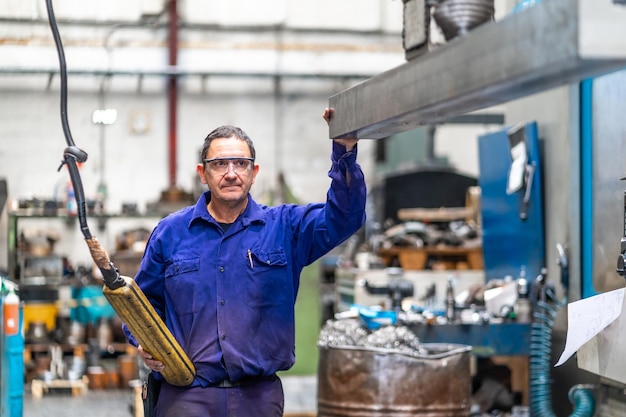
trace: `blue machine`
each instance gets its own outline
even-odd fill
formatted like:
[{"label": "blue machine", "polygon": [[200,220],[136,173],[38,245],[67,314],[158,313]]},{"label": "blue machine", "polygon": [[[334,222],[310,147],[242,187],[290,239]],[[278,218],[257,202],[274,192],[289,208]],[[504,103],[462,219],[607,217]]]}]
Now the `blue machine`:
[{"label": "blue machine", "polygon": [[102,292],[102,286],[92,285],[82,287],[72,288],[72,298],[77,301],[77,306],[70,311],[70,317],[72,321],[76,321],[82,324],[97,324],[101,318],[111,319],[116,316],[115,311],[104,296]]},{"label": "blue machine", "polygon": [[541,273],[541,269],[545,267],[544,220],[542,177],[539,142],[536,122],[515,126],[479,137],[479,152],[482,226],[483,230],[483,249],[486,279],[503,278],[508,275],[517,278],[523,268],[530,282]]}]

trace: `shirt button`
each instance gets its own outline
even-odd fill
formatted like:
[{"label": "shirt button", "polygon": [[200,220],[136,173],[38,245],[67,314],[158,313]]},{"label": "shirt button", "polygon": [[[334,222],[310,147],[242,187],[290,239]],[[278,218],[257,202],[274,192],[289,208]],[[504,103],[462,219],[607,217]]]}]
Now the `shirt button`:
[{"label": "shirt button", "polygon": [[221,338],[223,340],[227,339],[226,338],[226,335],[222,335]]},{"label": "shirt button", "polygon": [[222,265],[219,269],[220,272],[224,272],[225,269]]},{"label": "shirt button", "polygon": [[225,305],[225,300],[222,299],[220,302],[220,303],[222,306]]},{"label": "shirt button", "polygon": [[272,262],[268,259],[266,262],[268,265]]}]

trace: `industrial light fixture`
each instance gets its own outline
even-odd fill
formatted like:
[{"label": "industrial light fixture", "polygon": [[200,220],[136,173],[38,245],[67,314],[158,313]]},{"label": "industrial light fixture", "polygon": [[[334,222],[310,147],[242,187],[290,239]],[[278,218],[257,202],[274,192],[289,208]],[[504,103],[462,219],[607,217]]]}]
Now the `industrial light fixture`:
[{"label": "industrial light fixture", "polygon": [[117,109],[98,109],[93,112],[92,121],[95,124],[110,125],[116,122],[117,116]]}]

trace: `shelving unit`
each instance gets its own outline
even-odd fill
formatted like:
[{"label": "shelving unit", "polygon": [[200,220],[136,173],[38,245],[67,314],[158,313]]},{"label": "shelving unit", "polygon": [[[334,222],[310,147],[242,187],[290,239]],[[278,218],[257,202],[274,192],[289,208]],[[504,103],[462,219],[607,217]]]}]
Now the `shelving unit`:
[{"label": "shelving unit", "polygon": [[[20,263],[20,252],[18,247],[20,228],[20,222],[29,220],[59,222],[67,224],[68,227],[77,228],[77,224],[78,220],[76,216],[70,216],[63,212],[55,215],[36,212],[29,210],[21,210],[17,211],[9,212],[8,219],[8,262],[9,272],[11,276],[17,283],[21,280],[18,272]],[[157,220],[161,218],[162,214],[132,214],[93,214],[88,216],[89,221],[95,220],[100,231],[104,230],[109,222],[120,220]]]},{"label": "shelving unit", "polygon": [[[129,372],[130,366],[135,362],[136,350],[119,338],[111,340],[105,349],[92,343],[94,336],[88,334],[94,316],[110,320],[110,312],[100,309],[109,305],[97,285],[86,285],[78,276],[69,280],[64,279],[62,268],[54,268],[54,280],[43,274],[35,279],[19,271],[26,259],[34,261],[32,271],[36,276],[38,269],[37,262],[44,261],[48,258],[60,262],[63,251],[52,245],[52,254],[41,254],[39,249],[33,253],[24,252],[20,240],[20,233],[27,228],[46,230],[52,229],[66,240],[65,248],[82,243],[77,218],[60,211],[57,215],[28,209],[8,212],[8,248],[9,272],[19,285],[25,313],[24,330],[27,339],[23,351],[26,371],[25,375],[34,399],[59,391],[70,391],[75,397],[84,394],[89,389],[100,389],[126,387],[136,372],[136,364]],[[98,225],[98,232],[113,234],[115,229],[130,223],[132,228],[139,227],[147,229],[161,218],[161,214],[139,215],[90,214],[88,221]],[[116,359],[116,364],[96,372],[97,366],[87,366],[82,374],[77,377],[53,372],[53,368],[45,365],[51,361],[53,351],[64,357],[81,358],[85,364],[101,364]],[[78,334],[76,343],[65,337],[61,339],[57,331],[68,323],[78,322],[84,326],[84,334]],[[40,340],[32,337],[29,326],[33,321],[26,322],[26,312],[40,324],[45,319],[41,308],[46,308],[46,336]],[[132,275],[130,268],[132,263],[125,252],[120,259],[120,271]],[[120,362],[123,357],[132,358],[132,362]],[[112,258],[121,251],[111,253]],[[88,249],[85,245],[84,250],[88,256]],[[92,332],[99,331],[91,327]]]},{"label": "shelving unit", "polygon": [[[482,247],[479,246],[470,248],[442,246],[434,246],[430,247],[426,246],[421,248],[401,247],[397,247],[379,250],[378,254],[383,260],[386,266],[391,266],[396,259],[404,270],[425,270],[430,257],[431,258],[446,269],[467,269],[478,270],[483,269]],[[464,268],[457,268],[462,264]]]}]

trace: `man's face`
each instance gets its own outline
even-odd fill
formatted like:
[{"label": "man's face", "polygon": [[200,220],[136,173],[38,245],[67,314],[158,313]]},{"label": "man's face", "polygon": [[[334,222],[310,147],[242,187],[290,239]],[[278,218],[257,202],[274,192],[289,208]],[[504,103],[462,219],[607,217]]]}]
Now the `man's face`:
[{"label": "man's face", "polygon": [[[233,205],[245,200],[258,172],[259,166],[250,161],[251,169],[246,169],[236,165],[236,158],[251,158],[250,150],[246,142],[235,137],[228,138],[219,138],[212,141],[204,160],[213,160],[217,158],[234,158],[233,160],[225,159],[219,161],[220,168],[217,167],[215,163],[202,163],[197,165],[197,172],[200,177],[203,184],[206,184],[211,192],[211,198],[213,203],[224,203],[228,205]],[[243,159],[239,162],[245,162]]]}]

